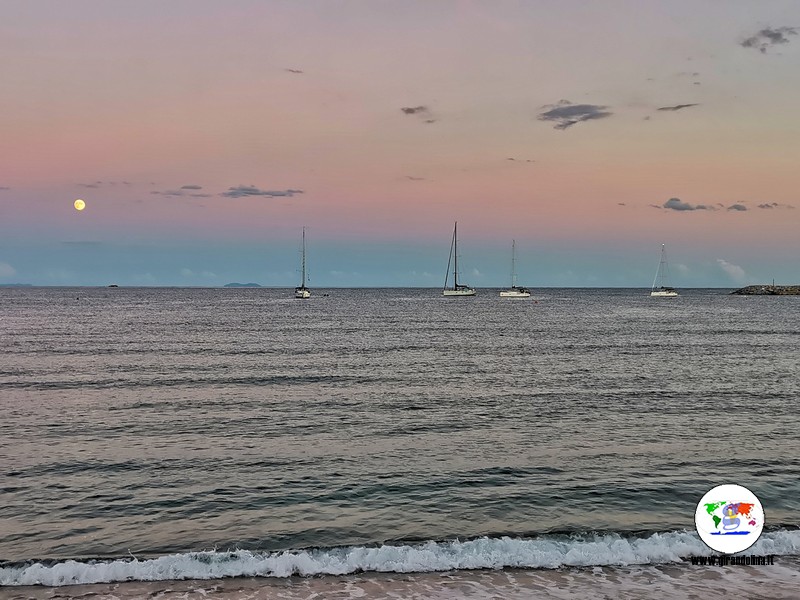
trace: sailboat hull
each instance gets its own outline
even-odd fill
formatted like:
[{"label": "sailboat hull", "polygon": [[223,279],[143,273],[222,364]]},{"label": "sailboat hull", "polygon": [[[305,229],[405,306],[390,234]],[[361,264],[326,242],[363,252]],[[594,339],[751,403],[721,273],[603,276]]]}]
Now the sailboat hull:
[{"label": "sailboat hull", "polygon": [[297,299],[305,299],[310,298],[311,294],[309,290],[304,288],[297,288],[299,289],[295,289],[295,296],[293,296]]},{"label": "sailboat hull", "polygon": [[451,297],[456,296],[476,296],[476,290],[471,288],[467,288],[465,289],[447,289],[443,290],[442,295]]},{"label": "sailboat hull", "polygon": [[673,290],[653,290],[650,294],[651,297],[676,297],[680,295],[677,292]]},{"label": "sailboat hull", "polygon": [[515,290],[505,290],[500,292],[500,297],[507,298],[527,298],[531,297],[531,293],[527,291]]}]

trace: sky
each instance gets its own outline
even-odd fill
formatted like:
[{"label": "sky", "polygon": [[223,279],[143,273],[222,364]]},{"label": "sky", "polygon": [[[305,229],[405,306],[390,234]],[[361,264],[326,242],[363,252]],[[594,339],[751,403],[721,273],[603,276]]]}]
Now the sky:
[{"label": "sky", "polygon": [[2,0],[0,18],[0,284],[71,285],[219,286],[233,281],[292,287],[299,284],[301,231],[306,228],[309,283],[312,287],[442,286],[454,223],[458,221],[461,280],[478,288],[510,285],[511,242],[516,239],[518,283],[534,287],[650,287],[665,243],[674,287],[737,287],[752,283],[800,284],[800,168],[800,4],[795,0],[604,0],[442,0],[351,1],[347,0]]}]

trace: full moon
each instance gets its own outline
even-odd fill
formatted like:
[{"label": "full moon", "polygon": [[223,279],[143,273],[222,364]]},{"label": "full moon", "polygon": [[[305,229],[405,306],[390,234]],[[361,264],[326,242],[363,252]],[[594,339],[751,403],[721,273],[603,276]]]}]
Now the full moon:
[{"label": "full moon", "polygon": [[74,208],[79,211],[81,211],[85,209],[86,203],[81,199],[76,199],[74,203]]}]

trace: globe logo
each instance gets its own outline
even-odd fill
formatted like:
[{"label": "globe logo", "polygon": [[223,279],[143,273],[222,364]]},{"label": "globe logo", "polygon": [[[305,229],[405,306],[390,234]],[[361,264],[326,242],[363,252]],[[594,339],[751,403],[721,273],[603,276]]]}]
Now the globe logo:
[{"label": "globe logo", "polygon": [[756,496],[748,489],[739,485],[728,484],[715,487],[705,494],[697,506],[695,517],[696,529],[704,543],[713,550],[727,554],[732,554],[745,550],[754,544],[761,534],[764,524],[764,514],[762,505]]}]

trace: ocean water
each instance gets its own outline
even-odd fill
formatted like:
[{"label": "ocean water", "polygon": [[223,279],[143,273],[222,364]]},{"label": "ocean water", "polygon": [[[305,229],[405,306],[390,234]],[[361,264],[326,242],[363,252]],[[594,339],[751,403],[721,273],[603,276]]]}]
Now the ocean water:
[{"label": "ocean water", "polygon": [[[0,288],[0,594],[48,598],[56,589],[121,597],[156,594],[166,597],[530,597],[570,597],[588,589],[612,597],[640,597],[641,585],[663,585],[666,597],[714,597],[728,586],[773,598],[800,585],[800,434],[800,297],[731,297],[726,290],[685,290],[679,298],[651,299],[643,289],[542,289],[529,300],[499,299],[497,290],[480,290],[476,298],[442,298],[435,289],[318,290],[308,301],[293,300],[288,289]],[[694,509],[705,492],[722,482],[744,484],[760,498],[766,512],[766,531],[748,554],[776,555],[774,566],[709,568],[690,565],[689,557],[713,555],[694,532]]]}]

